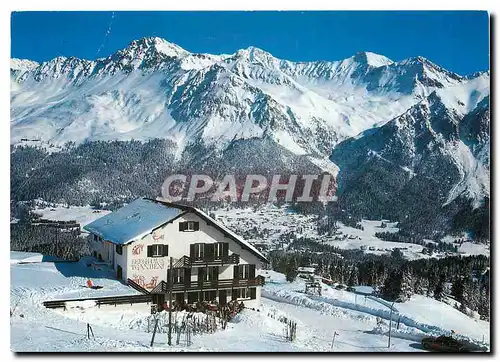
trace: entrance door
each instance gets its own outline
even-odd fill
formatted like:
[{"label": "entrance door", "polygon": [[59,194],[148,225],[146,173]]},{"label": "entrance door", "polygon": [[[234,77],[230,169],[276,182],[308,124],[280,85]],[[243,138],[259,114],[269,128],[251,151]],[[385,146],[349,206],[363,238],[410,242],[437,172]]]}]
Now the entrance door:
[{"label": "entrance door", "polygon": [[117,279],[121,280],[122,278],[122,267],[118,265],[117,266]]},{"label": "entrance door", "polygon": [[221,305],[225,305],[227,302],[227,291],[225,290],[219,290],[219,304]]}]

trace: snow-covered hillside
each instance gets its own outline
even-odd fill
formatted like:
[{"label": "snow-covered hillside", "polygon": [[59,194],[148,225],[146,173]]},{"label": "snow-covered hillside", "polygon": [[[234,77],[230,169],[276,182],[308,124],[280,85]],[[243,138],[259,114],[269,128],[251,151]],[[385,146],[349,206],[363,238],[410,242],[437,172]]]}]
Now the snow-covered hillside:
[{"label": "snow-covered hillside", "polygon": [[80,207],[76,206],[66,207],[59,205],[53,207],[39,208],[34,210],[34,213],[40,215],[41,218],[51,220],[66,221],[70,221],[74,220],[82,227],[103,216],[112,212],[108,210],[102,210],[94,209],[89,206],[84,207]]},{"label": "snow-covered hillside", "polygon": [[[184,338],[178,343],[169,348],[164,324],[156,335],[154,347],[150,347],[151,336],[150,309],[148,305],[142,304],[95,307],[92,302],[85,301],[68,305],[67,310],[46,309],[41,303],[45,300],[136,293],[134,290],[112,279],[105,269],[97,270],[87,267],[91,260],[78,263],[33,262],[28,264],[11,263],[11,349],[16,352],[35,351],[271,351],[328,351],[332,352],[363,351],[381,352],[392,351],[421,352],[420,341],[423,336],[449,334],[452,328],[460,338],[489,343],[489,323],[472,319],[446,304],[424,297],[416,296],[406,303],[398,303],[394,308],[391,347],[387,348],[387,336],[389,321],[389,309],[386,302],[370,296],[363,296],[322,285],[323,297],[304,295],[304,282],[299,280],[293,283],[286,282],[283,275],[270,271],[260,271],[266,278],[261,307],[257,310],[245,310],[232,320],[224,331],[220,329],[212,334],[196,334],[192,336],[192,344],[187,346]],[[297,322],[297,338],[292,342],[286,341],[282,317]],[[82,287],[88,277],[105,288],[96,291]],[[87,339],[87,322],[91,325],[95,338]],[[174,313],[174,320],[183,317]],[[160,315],[163,324],[168,318]],[[333,333],[337,334],[332,348]],[[426,313],[430,309],[435,313]]]},{"label": "snow-covered hillside", "polygon": [[[394,62],[381,55],[360,52],[342,61],[296,63],[275,58],[269,53],[253,47],[228,55],[194,54],[161,38],[144,38],[133,42],[126,48],[107,57],[94,60],[61,57],[39,64],[25,60],[12,59],[11,117],[12,142],[17,143],[23,138],[40,140],[56,144],[72,141],[79,143],[88,140],[168,138],[177,141],[180,148],[200,142],[222,148],[233,140],[267,136],[294,153],[328,153],[337,142],[373,126],[382,124],[400,114],[437,88],[446,93],[450,88],[450,98],[463,91],[454,91],[460,85],[472,90],[480,89],[477,99],[484,93],[476,78],[468,79],[447,71],[421,57]],[[314,140],[320,134],[322,140]]]},{"label": "snow-covered hillside", "polygon": [[[400,220],[411,215],[423,234],[442,229],[449,231],[452,220],[457,211],[480,208],[489,196],[489,84],[489,71],[462,76],[449,71],[420,56],[395,61],[374,53],[360,52],[346,59],[337,61],[294,62],[277,58],[264,50],[253,47],[222,55],[195,54],[161,38],[151,37],[133,41],[125,48],[106,57],[93,60],[59,57],[40,64],[26,60],[11,59],[11,144],[41,146],[55,153],[68,141],[78,144],[90,141],[169,139],[173,143],[168,152],[179,172],[204,169],[214,173],[243,171],[248,173],[272,169],[279,173],[317,173],[325,170],[337,177],[341,202],[357,207],[353,212],[366,218],[383,217]],[[80,182],[88,181],[83,173],[80,179],[70,181],[68,187],[78,189]]]},{"label": "snow-covered hillside", "polygon": [[[381,239],[374,234],[384,232],[394,233],[398,231],[397,223],[384,220],[385,226],[381,228],[382,220],[361,220],[362,229],[351,227],[338,222],[338,229],[334,235],[319,235],[315,216],[296,213],[287,206],[263,205],[256,210],[250,207],[246,208],[227,208],[213,211],[217,219],[239,234],[244,236],[252,243],[266,250],[286,248],[291,240],[286,236],[291,234],[295,238],[307,238],[322,244],[333,246],[342,249],[355,249],[378,255],[391,253],[396,248],[401,250],[405,258],[410,260],[430,257],[422,252],[425,246],[419,244],[387,241]],[[466,242],[460,246],[458,253],[465,256],[478,254],[489,255],[489,245]],[[447,236],[440,241],[452,244],[458,237]],[[436,252],[431,256],[438,258],[453,254],[449,252]],[[465,240],[470,238],[466,235]]]}]

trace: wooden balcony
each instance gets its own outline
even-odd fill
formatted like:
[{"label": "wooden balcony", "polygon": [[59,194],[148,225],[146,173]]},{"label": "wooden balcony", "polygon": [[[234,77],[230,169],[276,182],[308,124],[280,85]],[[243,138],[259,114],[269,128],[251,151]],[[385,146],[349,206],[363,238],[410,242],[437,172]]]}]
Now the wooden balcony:
[{"label": "wooden balcony", "polygon": [[240,260],[240,256],[237,254],[232,254],[227,256],[218,257],[210,256],[212,257],[195,258],[187,256],[182,257],[172,266],[175,268],[187,268],[196,267],[211,266],[230,265],[239,264]]},{"label": "wooden balcony", "polygon": [[[258,276],[253,279],[226,279],[211,281],[205,281],[201,282],[195,281],[187,283],[174,283],[172,287],[172,293],[181,292],[197,291],[208,290],[231,289],[237,288],[261,286],[264,285],[264,277]],[[163,294],[169,292],[168,282],[162,281],[151,291],[151,294]]]}]

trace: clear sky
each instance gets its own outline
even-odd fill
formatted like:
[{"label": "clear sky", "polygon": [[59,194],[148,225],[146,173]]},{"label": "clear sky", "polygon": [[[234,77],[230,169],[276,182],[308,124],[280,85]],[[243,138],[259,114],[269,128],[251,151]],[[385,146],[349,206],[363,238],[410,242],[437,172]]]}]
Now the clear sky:
[{"label": "clear sky", "polygon": [[147,36],[159,36],[177,44],[191,52],[219,53],[233,53],[237,50],[251,45],[268,51],[278,58],[299,61],[344,59],[359,51],[369,51],[382,54],[396,61],[419,55],[425,57],[449,70],[462,74],[489,69],[489,21],[487,12],[314,12],[247,12],[14,12],[11,18],[12,42],[11,57],[30,59],[40,62],[59,56],[74,56],[87,59],[93,59],[106,56],[128,45],[132,40]]}]

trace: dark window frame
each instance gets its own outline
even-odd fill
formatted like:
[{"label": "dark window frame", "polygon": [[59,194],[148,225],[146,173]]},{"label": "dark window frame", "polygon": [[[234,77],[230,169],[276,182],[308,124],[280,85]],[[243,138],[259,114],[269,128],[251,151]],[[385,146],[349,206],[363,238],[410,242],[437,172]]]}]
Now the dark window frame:
[{"label": "dark window frame", "polygon": [[191,232],[198,231],[199,229],[199,221],[189,220],[187,221],[185,221],[179,222],[179,231],[186,232]]},{"label": "dark window frame", "polygon": [[214,259],[216,260],[220,260],[224,258],[229,256],[228,253],[229,249],[228,247],[229,243],[222,242],[218,242],[214,244]]},{"label": "dark window frame", "polygon": [[116,245],[115,248],[116,253],[119,255],[123,255],[123,246],[121,245]]},{"label": "dark window frame", "polygon": [[152,257],[155,258],[168,256],[168,251],[169,249],[168,244],[153,244],[147,246],[147,253],[148,257]]},{"label": "dark window frame", "polygon": [[172,271],[172,283],[175,284],[183,284],[185,279],[185,273],[184,268],[173,268]]},{"label": "dark window frame", "polygon": [[248,264],[241,264],[240,266],[239,264],[238,275],[238,279],[249,279],[250,275],[250,265]]},{"label": "dark window frame", "polygon": [[236,299],[251,299],[250,295],[250,291],[248,287],[243,287],[245,288],[240,288],[234,289],[235,293],[233,293],[233,298],[236,297]]},{"label": "dark window frame", "polygon": [[203,243],[195,243],[194,246],[194,256],[195,260],[203,260],[203,259],[205,256],[205,244]]},{"label": "dark window frame", "polygon": [[211,290],[207,291],[203,291],[202,293],[203,301],[211,302],[217,300],[217,291],[215,290]]}]

